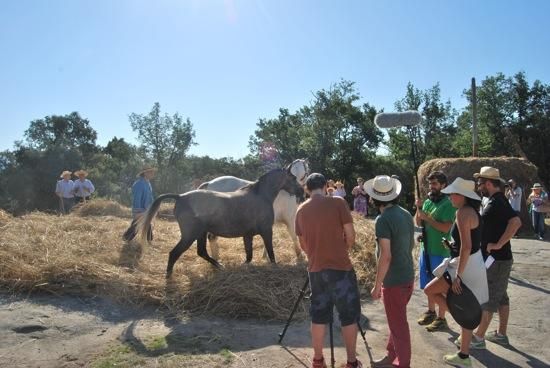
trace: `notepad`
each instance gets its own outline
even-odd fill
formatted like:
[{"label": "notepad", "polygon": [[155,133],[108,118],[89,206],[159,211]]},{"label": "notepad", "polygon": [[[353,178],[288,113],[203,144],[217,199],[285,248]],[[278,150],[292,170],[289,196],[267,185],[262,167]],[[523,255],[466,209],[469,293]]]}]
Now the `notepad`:
[{"label": "notepad", "polygon": [[490,268],[491,266],[495,260],[491,255],[489,255],[485,262],[485,265],[486,269]]}]

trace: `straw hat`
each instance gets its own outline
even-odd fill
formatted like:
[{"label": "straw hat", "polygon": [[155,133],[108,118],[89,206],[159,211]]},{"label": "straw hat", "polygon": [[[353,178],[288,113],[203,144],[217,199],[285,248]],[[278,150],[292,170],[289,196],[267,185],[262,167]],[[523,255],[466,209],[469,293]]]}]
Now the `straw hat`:
[{"label": "straw hat", "polygon": [[542,189],[542,185],[539,183],[535,183],[531,189]]},{"label": "straw hat", "polygon": [[60,178],[62,178],[67,175],[70,177],[72,173],[73,172],[71,172],[67,170],[63,171],[60,175]]},{"label": "straw hat", "polygon": [[504,183],[506,181],[500,177],[500,173],[498,169],[489,166],[485,166],[483,167],[482,167],[479,173],[475,173],[474,176],[475,179],[482,178],[494,180],[499,180]]},{"label": "straw hat", "polygon": [[75,176],[80,176],[82,175],[86,177],[87,175],[88,177],[88,172],[84,170],[81,169],[75,172],[74,173]]},{"label": "straw hat", "polygon": [[153,167],[149,166],[145,166],[137,175],[138,177],[147,172],[152,171],[156,171],[157,169]]},{"label": "straw hat", "polygon": [[451,194],[459,194],[472,199],[481,201],[481,199],[475,191],[475,182],[471,180],[466,180],[460,177],[457,177],[452,184],[448,186],[441,190],[442,193]]},{"label": "straw hat", "polygon": [[371,198],[384,202],[388,202],[396,198],[400,193],[402,188],[402,184],[399,180],[392,178],[386,175],[381,175],[367,181],[364,185],[365,190]]}]

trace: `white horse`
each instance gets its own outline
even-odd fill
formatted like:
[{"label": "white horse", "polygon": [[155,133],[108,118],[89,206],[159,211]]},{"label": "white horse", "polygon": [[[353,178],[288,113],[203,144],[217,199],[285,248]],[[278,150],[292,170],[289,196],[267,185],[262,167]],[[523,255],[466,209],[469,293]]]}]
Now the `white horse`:
[{"label": "white horse", "polygon": [[[289,193],[284,190],[280,190],[273,203],[274,217],[274,223],[280,223],[285,224],[288,232],[293,242],[297,259],[304,259],[295,232],[295,220],[299,199],[296,195]],[[232,176],[222,176],[200,185],[197,189],[204,189],[221,192],[233,192],[253,182]],[[298,183],[301,187],[305,186],[306,179],[309,172],[309,168],[307,160],[303,159],[296,159],[290,166],[290,172],[295,176]],[[219,256],[219,249],[215,236],[209,236],[209,240],[212,257],[217,260]]]}]

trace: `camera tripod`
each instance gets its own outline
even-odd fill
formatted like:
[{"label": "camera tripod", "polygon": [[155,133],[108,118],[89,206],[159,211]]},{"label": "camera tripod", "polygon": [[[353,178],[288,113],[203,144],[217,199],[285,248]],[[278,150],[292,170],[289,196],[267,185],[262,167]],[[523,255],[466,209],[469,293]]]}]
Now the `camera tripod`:
[{"label": "camera tripod", "polygon": [[[283,329],[278,335],[279,337],[278,343],[281,344],[282,341],[290,324],[295,313],[300,303],[304,297],[307,289],[309,285],[309,275],[308,275],[296,301],[291,312]],[[333,333],[333,324],[331,321],[329,324],[330,352],[331,350],[331,367],[334,368],[335,366],[334,352]],[[373,360],[372,355],[369,346],[365,337],[366,333],[363,329],[360,323],[360,319],[357,322],[358,329],[361,335],[365,345],[372,366]]]}]

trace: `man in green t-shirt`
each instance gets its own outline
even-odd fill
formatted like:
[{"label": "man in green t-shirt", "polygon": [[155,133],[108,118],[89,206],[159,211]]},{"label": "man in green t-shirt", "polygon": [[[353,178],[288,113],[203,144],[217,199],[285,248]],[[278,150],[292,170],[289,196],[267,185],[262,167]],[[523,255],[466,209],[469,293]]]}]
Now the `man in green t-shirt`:
[{"label": "man in green t-shirt", "polygon": [[[417,199],[416,206],[421,209],[416,211],[415,221],[418,226],[424,226],[424,230],[419,259],[419,276],[420,288],[423,289],[433,278],[432,271],[446,258],[450,256],[450,250],[442,243],[442,238],[450,239],[449,232],[455,219],[455,214],[456,210],[447,196],[440,191],[446,187],[448,182],[445,174],[440,171],[434,171],[427,177],[429,188],[428,198],[424,201]],[[428,295],[428,310],[422,315],[418,321],[419,325],[425,325],[428,331],[432,332],[448,328],[445,316],[445,311],[440,309],[437,315],[435,311],[436,302]]]},{"label": "man in green t-shirt", "polygon": [[410,332],[407,317],[407,306],[412,294],[414,279],[414,269],[412,253],[414,246],[414,225],[412,216],[408,211],[398,205],[399,196],[402,186],[400,181],[385,175],[380,175],[366,182],[364,186],[365,190],[380,213],[375,222],[375,231],[377,243],[377,267],[375,283],[370,295],[375,299],[382,298],[387,318],[389,333],[385,356],[372,364],[373,367],[409,367],[411,358],[411,345]]}]

